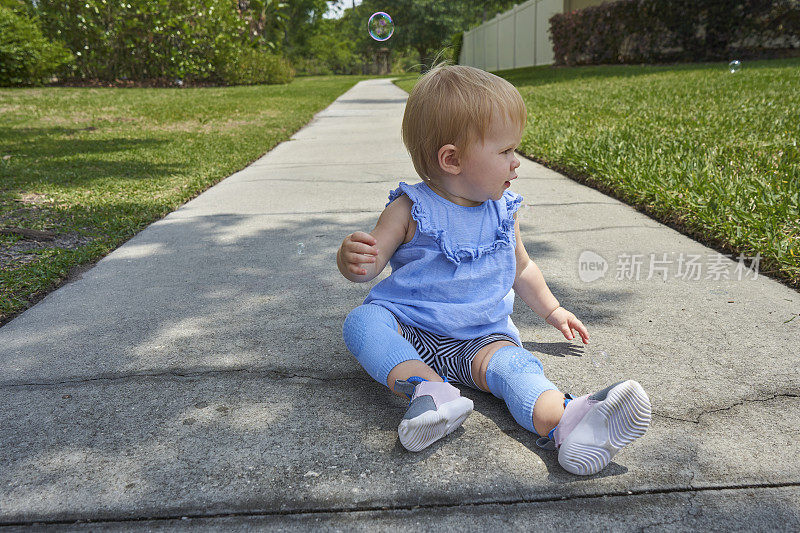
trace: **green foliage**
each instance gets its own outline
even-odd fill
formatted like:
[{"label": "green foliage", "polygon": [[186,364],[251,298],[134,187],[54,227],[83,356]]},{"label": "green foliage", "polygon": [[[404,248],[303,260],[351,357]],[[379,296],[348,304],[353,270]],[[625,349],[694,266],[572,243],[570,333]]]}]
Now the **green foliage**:
[{"label": "green foliage", "polygon": [[[247,84],[266,75],[256,73],[268,69],[279,70],[271,59],[259,67],[254,54],[243,49],[267,50],[289,58],[297,72],[305,74],[360,74],[371,69],[380,48],[389,48],[392,62],[403,60],[402,71],[421,63],[429,65],[438,54],[457,60],[461,31],[511,7],[513,0],[495,0],[479,3],[462,0],[443,2],[432,0],[365,0],[361,5],[345,10],[344,16],[337,20],[322,19],[330,4],[347,2],[330,0],[88,0],[0,0],[0,5],[9,4],[40,17],[45,37],[64,42],[76,57],[72,63],[58,72],[61,79],[95,79],[112,81],[116,79],[149,80],[172,83],[178,80],[224,82],[238,79]],[[377,42],[369,37],[366,26],[369,16],[376,11],[387,11],[395,20],[395,33],[387,42]],[[248,65],[249,73],[236,74],[234,65],[224,65],[231,58],[238,65]],[[415,52],[416,58],[403,58]]]},{"label": "green foliage", "polygon": [[422,64],[420,63],[416,54],[410,55],[402,54],[397,56],[392,68],[393,73],[421,72]]},{"label": "green foliage", "polygon": [[724,2],[717,0],[622,0],[554,16],[550,20],[556,64],[576,65],[581,64],[637,63],[680,61],[704,61],[725,59],[734,54],[742,58],[774,55],[769,50],[796,48],[800,47],[800,2],[796,0],[732,0]]},{"label": "green foliage", "polygon": [[315,57],[308,58],[304,57],[298,57],[292,60],[292,64],[298,76],[311,76],[330,75],[334,73],[325,62]]},{"label": "green foliage", "polygon": [[39,0],[37,9],[47,34],[63,40],[77,58],[72,68],[61,73],[66,77],[103,79],[107,80],[124,77],[135,79],[213,79],[217,77],[213,67],[219,57],[228,55],[245,41],[247,26],[237,12],[235,0],[127,0],[120,2],[109,0]]},{"label": "green foliage", "polygon": [[451,40],[452,50],[452,54],[451,58],[454,64],[458,64],[461,52],[463,45],[463,32],[458,32],[452,36]]},{"label": "green foliage", "polygon": [[0,86],[25,85],[40,85],[47,81],[60,66],[70,61],[73,57],[62,44],[48,41],[43,35],[35,19],[16,13],[9,7],[0,6]]},{"label": "green foliage", "polygon": [[[369,61],[378,48],[387,47],[395,54],[408,49],[417,51],[424,70],[428,69],[436,57],[442,55],[449,59],[453,57],[457,47],[455,40],[457,34],[482,22],[485,16],[487,20],[496,14],[510,9],[514,4],[514,0],[490,0],[483,2],[474,2],[467,0],[460,0],[444,2],[437,0],[364,0],[360,6],[346,11],[343,20],[349,29],[348,34],[351,40],[356,46],[356,51]],[[391,16],[395,25],[395,32],[390,39],[384,42],[377,42],[370,38],[367,31],[366,24],[371,14],[377,11],[384,11]]]},{"label": "green foliage", "polygon": [[0,8],[7,8],[17,13],[25,12],[26,6],[24,0],[0,0]]},{"label": "green foliage", "polygon": [[278,84],[290,83],[294,77],[295,72],[288,60],[267,51],[248,48],[236,48],[231,53],[218,57],[217,73],[224,82],[229,85]]},{"label": "green foliage", "polygon": [[322,31],[309,38],[307,48],[309,55],[325,65],[335,74],[350,74],[361,73],[361,64],[363,60],[360,55],[355,52],[355,43],[351,40],[346,40],[333,29],[331,25],[325,25],[330,31]]},{"label": "green foliage", "polygon": [[277,51],[281,47],[282,41],[285,36],[290,18],[289,3],[280,2],[280,0],[244,0],[238,3],[241,14],[248,26],[247,36],[254,47],[263,46],[267,47],[273,51]]}]

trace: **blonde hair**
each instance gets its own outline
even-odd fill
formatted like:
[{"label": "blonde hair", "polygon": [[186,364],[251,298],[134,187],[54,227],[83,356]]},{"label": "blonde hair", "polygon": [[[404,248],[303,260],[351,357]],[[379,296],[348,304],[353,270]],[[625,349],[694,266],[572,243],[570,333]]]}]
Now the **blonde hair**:
[{"label": "blonde hair", "polygon": [[493,115],[506,118],[518,127],[521,135],[527,120],[527,111],[521,95],[511,83],[493,74],[470,66],[449,64],[445,61],[437,64],[421,77],[413,89],[407,101],[402,124],[402,139],[411,157],[417,173],[425,180],[435,180],[442,172],[438,162],[438,151],[443,145],[452,144],[456,146],[460,158],[468,157],[479,141],[483,143],[490,128]]}]

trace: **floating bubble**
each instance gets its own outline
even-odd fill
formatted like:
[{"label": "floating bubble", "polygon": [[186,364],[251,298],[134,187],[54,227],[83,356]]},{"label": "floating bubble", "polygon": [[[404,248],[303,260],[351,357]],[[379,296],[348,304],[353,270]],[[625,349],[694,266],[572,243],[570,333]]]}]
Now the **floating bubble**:
[{"label": "floating bubble", "polygon": [[735,73],[739,71],[741,67],[741,62],[738,60],[734,60],[729,63],[729,69],[731,73]]},{"label": "floating bubble", "polygon": [[384,12],[375,12],[370,18],[368,22],[368,28],[370,36],[377,41],[385,41],[389,39],[393,33],[394,29],[394,25],[390,16]]},{"label": "floating bubble", "polygon": [[303,243],[302,242],[297,244],[297,251],[298,255],[303,255],[305,251],[305,247]]},{"label": "floating bubble", "polygon": [[592,364],[596,367],[604,366],[608,363],[609,359],[609,355],[604,351],[598,351],[600,352],[593,353],[590,357]]},{"label": "floating bubble", "polygon": [[518,209],[517,214],[517,220],[521,220],[530,217],[532,212],[532,207],[530,204],[526,204],[522,203]]}]

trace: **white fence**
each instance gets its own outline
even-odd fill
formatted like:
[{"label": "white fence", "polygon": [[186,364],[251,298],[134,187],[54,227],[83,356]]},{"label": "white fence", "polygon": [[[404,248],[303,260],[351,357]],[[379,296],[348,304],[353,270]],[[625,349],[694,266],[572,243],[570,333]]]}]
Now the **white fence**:
[{"label": "white fence", "polygon": [[529,0],[471,30],[464,33],[463,43],[460,55],[459,63],[491,71],[530,66],[551,64],[555,61],[549,30],[549,20],[554,14],[563,13],[565,0]]}]

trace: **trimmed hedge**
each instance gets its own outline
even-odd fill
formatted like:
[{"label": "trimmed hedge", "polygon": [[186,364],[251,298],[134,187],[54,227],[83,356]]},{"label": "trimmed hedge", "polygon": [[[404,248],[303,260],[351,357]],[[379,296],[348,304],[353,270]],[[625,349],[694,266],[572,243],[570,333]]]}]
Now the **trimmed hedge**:
[{"label": "trimmed hedge", "polygon": [[550,25],[556,65],[628,63],[645,63],[679,61],[708,61],[729,59],[734,54],[741,58],[773,55],[778,50],[795,50],[800,48],[800,0],[622,0],[550,17]]},{"label": "trimmed hedge", "polygon": [[51,42],[44,37],[35,19],[16,13],[9,8],[0,6],[0,86],[31,85],[42,85],[51,78],[60,66],[69,62],[73,57],[62,44]]},{"label": "trimmed hedge", "polygon": [[231,84],[286,83],[292,80],[295,73],[286,61],[255,48],[246,22],[240,14],[238,0],[125,0],[121,2],[102,0],[38,0],[35,8],[46,36],[63,41],[74,54],[74,61],[57,73],[62,81],[88,80],[113,81],[118,79],[143,81],[158,80],[174,84],[205,82]]},{"label": "trimmed hedge", "polygon": [[63,41],[76,57],[72,67],[59,73],[61,78],[111,80],[118,78],[138,80],[162,78],[167,79],[205,80],[215,76],[212,65],[220,54],[230,53],[247,30],[236,11],[234,0],[126,0],[122,3],[99,0],[39,0],[37,9],[45,34]]},{"label": "trimmed hedge", "polygon": [[278,56],[266,51],[249,48],[240,48],[227,55],[219,57],[216,69],[218,74],[227,85],[274,84],[283,84],[291,82],[295,75],[295,71],[289,61],[285,58]]}]

